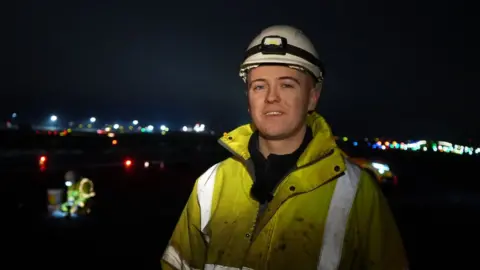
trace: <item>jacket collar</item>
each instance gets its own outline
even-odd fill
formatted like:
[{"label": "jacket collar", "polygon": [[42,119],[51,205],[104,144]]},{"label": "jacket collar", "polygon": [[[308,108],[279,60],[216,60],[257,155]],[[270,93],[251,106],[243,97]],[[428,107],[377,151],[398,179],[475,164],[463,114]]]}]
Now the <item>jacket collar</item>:
[{"label": "jacket collar", "polygon": [[[323,117],[314,111],[313,113],[308,114],[306,121],[307,126],[312,130],[313,138],[299,158],[297,162],[297,167],[302,167],[321,159],[334,151],[337,147],[336,143],[329,126]],[[235,129],[230,132],[224,134],[224,136],[219,139],[219,143],[236,156],[241,158],[244,160],[249,160],[251,156],[248,149],[248,145],[250,138],[255,131],[253,124],[246,124]]]}]

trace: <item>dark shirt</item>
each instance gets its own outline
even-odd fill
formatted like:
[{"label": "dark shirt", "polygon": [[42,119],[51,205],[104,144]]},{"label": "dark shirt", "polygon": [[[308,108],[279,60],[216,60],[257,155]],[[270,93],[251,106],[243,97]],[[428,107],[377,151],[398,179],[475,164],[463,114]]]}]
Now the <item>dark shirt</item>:
[{"label": "dark shirt", "polygon": [[273,197],[273,193],[275,189],[286,176],[290,172],[296,167],[296,162],[304,151],[313,137],[311,129],[308,126],[302,143],[298,149],[292,153],[283,155],[270,154],[266,159],[259,150],[259,136],[258,131],[254,132],[249,141],[248,148],[254,165],[255,177],[254,183],[251,189],[251,196],[256,200],[262,204],[269,202]]}]

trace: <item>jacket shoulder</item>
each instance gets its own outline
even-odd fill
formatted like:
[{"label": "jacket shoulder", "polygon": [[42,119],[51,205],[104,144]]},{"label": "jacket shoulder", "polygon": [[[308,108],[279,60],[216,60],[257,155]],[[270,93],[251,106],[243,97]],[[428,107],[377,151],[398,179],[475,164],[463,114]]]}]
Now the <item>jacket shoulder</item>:
[{"label": "jacket shoulder", "polygon": [[238,167],[237,166],[241,165],[240,161],[236,158],[234,157],[230,157],[226,159],[214,164],[207,169],[206,171],[201,174],[197,181],[197,188],[201,188],[210,183],[215,181],[218,174],[223,174],[226,172],[231,171]]}]

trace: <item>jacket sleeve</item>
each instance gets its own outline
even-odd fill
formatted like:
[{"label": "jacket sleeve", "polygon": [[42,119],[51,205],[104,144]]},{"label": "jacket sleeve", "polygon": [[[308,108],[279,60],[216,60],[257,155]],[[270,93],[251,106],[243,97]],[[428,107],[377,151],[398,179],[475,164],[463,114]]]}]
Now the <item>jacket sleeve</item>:
[{"label": "jacket sleeve", "polygon": [[197,197],[197,189],[198,181],[197,181],[185,207],[184,208],[161,260],[161,265],[163,270],[178,269],[199,269],[203,268],[206,252],[206,243],[203,235],[200,229],[200,209]]},{"label": "jacket sleeve", "polygon": [[355,202],[356,213],[359,213],[358,218],[359,246],[360,244],[359,257],[360,269],[377,270],[385,269],[396,270],[408,270],[408,262],[400,234],[387,201],[383,195],[378,183],[369,173],[363,171],[361,177]]}]

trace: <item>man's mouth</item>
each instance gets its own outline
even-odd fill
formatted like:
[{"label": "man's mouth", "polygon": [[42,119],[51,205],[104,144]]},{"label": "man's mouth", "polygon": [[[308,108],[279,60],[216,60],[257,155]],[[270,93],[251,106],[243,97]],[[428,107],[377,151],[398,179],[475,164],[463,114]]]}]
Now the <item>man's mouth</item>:
[{"label": "man's mouth", "polygon": [[265,115],[268,116],[278,116],[283,115],[283,113],[278,111],[269,111],[271,112],[266,112]]}]

